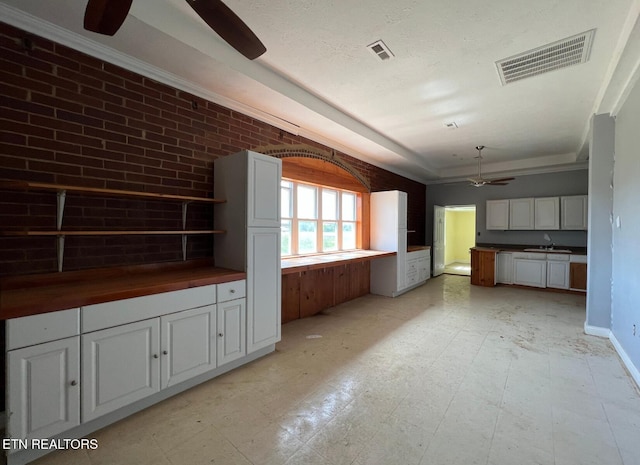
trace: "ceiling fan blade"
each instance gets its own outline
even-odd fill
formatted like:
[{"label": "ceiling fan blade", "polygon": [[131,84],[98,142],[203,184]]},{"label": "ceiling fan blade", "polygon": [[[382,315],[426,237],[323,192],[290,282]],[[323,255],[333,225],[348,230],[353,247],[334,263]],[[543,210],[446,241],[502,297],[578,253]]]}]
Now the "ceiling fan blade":
[{"label": "ceiling fan blade", "polygon": [[85,11],[84,22],[84,28],[90,31],[105,35],[113,36],[122,25],[127,16],[131,6],[132,0],[89,0]]},{"label": "ceiling fan blade", "polygon": [[513,177],[507,177],[509,178],[505,178],[493,179],[488,182],[501,182],[510,181],[516,179]]},{"label": "ceiling fan blade", "polygon": [[246,24],[230,9],[221,0],[187,0],[187,2],[204,21],[223,39],[230,45],[247,58],[253,60],[266,52],[266,48]]},{"label": "ceiling fan blade", "polygon": [[486,185],[497,185],[504,186],[509,184],[505,182],[501,182],[487,181]]}]

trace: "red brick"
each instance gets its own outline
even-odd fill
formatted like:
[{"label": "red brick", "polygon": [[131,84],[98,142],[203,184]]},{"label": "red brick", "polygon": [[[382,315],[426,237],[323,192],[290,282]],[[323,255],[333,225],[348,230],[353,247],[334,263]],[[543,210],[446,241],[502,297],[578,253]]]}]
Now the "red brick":
[{"label": "red brick", "polygon": [[44,72],[27,68],[25,71],[25,75],[30,78],[40,81],[44,83],[49,84],[57,88],[63,88],[71,91],[75,91],[78,89],[78,85],[76,82],[58,77],[56,75],[46,72]]},{"label": "red brick", "polygon": [[[101,140],[109,140],[122,143],[125,143],[127,138],[125,135],[117,133],[112,131],[93,128],[89,127],[84,127],[84,135]],[[102,142],[99,141],[99,146],[102,147]],[[84,144],[87,145],[96,145],[94,144]]]},{"label": "red brick", "polygon": [[83,155],[92,157],[99,158],[106,160],[114,160],[123,161],[126,155],[118,151],[114,151],[89,147],[82,147],[81,151]]},{"label": "red brick", "polygon": [[[120,86],[116,86],[108,83],[105,86],[105,91],[120,97],[120,102],[123,102],[122,98],[140,102],[142,103],[144,100],[144,96],[140,92],[129,90]],[[125,88],[127,84],[134,85],[125,80]]]},{"label": "red brick", "polygon": [[13,87],[50,94],[53,92],[53,87],[50,85],[41,81],[28,78],[20,75],[7,73],[3,71],[0,71],[0,82],[13,86]]},{"label": "red brick", "polygon": [[35,58],[60,66],[70,69],[75,70],[79,70],[80,66],[78,62],[59,54],[50,52],[39,48],[35,48],[35,49],[29,53]]},{"label": "red brick", "polygon": [[43,162],[31,160],[28,164],[29,164],[29,170],[34,171],[43,171],[41,172],[69,175],[81,175],[81,168],[77,166],[65,164],[52,163],[48,162]]},{"label": "red brick", "polygon": [[22,100],[12,98],[5,96],[0,96],[0,107],[6,107],[15,110],[20,110],[32,113],[48,116],[53,116],[54,112],[53,108],[45,106]]},{"label": "red brick", "polygon": [[44,117],[36,115],[31,115],[29,119],[30,123],[35,127],[39,127],[56,129],[63,130],[69,132],[82,133],[83,127],[81,124],[77,124],[53,118]]},{"label": "red brick", "polygon": [[102,128],[103,126],[102,120],[95,118],[90,117],[86,115],[66,111],[58,109],[56,111],[56,115],[58,118],[63,120],[81,124],[87,126],[91,126],[95,127]]},{"label": "red brick", "polygon": [[105,72],[118,76],[130,81],[139,83],[143,83],[143,77],[130,71],[124,69],[115,65],[106,62],[102,64]]},{"label": "red brick", "polygon": [[147,132],[145,136],[146,139],[149,140],[165,144],[176,145],[178,142],[176,138],[165,136],[160,134],[156,134],[151,132]]},{"label": "red brick", "polygon": [[143,166],[135,164],[118,162],[114,161],[104,161],[104,168],[111,170],[118,170],[124,172],[143,173]]},{"label": "red brick", "polygon": [[125,154],[142,155],[144,154],[144,149],[140,147],[133,146],[129,144],[125,144],[114,142],[108,141],[105,148],[108,150],[115,151],[124,152]]},{"label": "red brick", "polygon": [[31,158],[49,160],[54,160],[54,152],[51,150],[45,150],[37,148],[25,146],[17,146],[9,144],[0,143],[0,152],[4,155],[13,155],[23,157],[28,159]]},{"label": "red brick", "polygon": [[33,91],[31,99],[32,102],[48,106],[65,110],[71,112],[79,113],[82,112],[82,105],[73,102],[49,95],[45,95],[34,92]]},{"label": "red brick", "polygon": [[141,138],[138,138],[129,136],[127,139],[127,143],[133,146],[142,147],[154,150],[158,150],[162,149],[162,144],[152,141]]},{"label": "red brick", "polygon": [[102,64],[97,69],[90,66],[81,65],[80,71],[83,75],[87,75],[100,80],[104,82],[108,82],[115,85],[124,85],[124,80],[123,78],[106,72],[102,70]]},{"label": "red brick", "polygon": [[4,60],[13,63],[18,64],[30,69],[39,70],[50,73],[54,72],[53,71],[53,66],[52,64],[42,60],[36,59],[27,54],[23,52],[17,52],[4,49],[2,55]]},{"label": "red brick", "polygon": [[124,102],[124,104],[127,108],[135,110],[142,113],[146,115],[160,116],[161,112],[160,110],[149,105],[126,99]]},{"label": "red brick", "polygon": [[91,101],[97,101],[101,103],[97,104],[90,104],[93,106],[100,108],[104,107],[108,103],[119,106],[123,105],[123,98],[117,95],[114,95],[111,93],[86,86],[80,86],[80,92],[82,96],[88,97],[92,99]]},{"label": "red brick", "polygon": [[[152,115],[144,115],[144,119],[145,121],[163,128],[177,129],[177,123],[171,119],[170,114],[168,118],[154,116]],[[142,117],[138,119],[143,119]]]},{"label": "red brick", "polygon": [[125,180],[125,173],[121,171],[103,169],[87,167],[82,167],[82,175],[86,177],[92,177],[102,179],[106,179]]},{"label": "red brick", "polygon": [[97,89],[102,90],[104,86],[104,82],[101,80],[78,71],[74,71],[64,68],[56,68],[56,75],[60,77],[79,84]]},{"label": "red brick", "polygon": [[161,161],[147,156],[140,156],[128,154],[126,156],[126,162],[129,163],[141,165],[146,166],[161,167]]},{"label": "red brick", "polygon": [[144,113],[134,110],[130,108],[126,108],[122,106],[115,105],[111,103],[105,103],[104,109],[110,112],[114,113],[119,114],[127,118],[131,118],[137,120],[142,120],[144,117]]},{"label": "red brick", "polygon": [[99,119],[105,121],[105,128],[109,129],[109,122],[116,123],[121,125],[126,123],[126,118],[119,114],[108,111],[106,111],[96,108],[88,107],[84,107],[84,113],[85,115]]},{"label": "red brick", "polygon": [[23,135],[18,133],[5,131],[0,131],[0,142],[17,145],[25,145],[27,138]]},{"label": "red brick", "polygon": [[76,165],[79,166],[89,166],[98,168],[102,168],[104,164],[103,160],[91,157],[84,156],[80,155],[73,155],[65,153],[56,153],[55,158],[56,162]]},{"label": "red brick", "polygon": [[[68,133],[60,131],[56,131],[56,138],[58,141],[62,141],[84,146],[91,146],[97,148],[102,148],[103,144],[101,140],[96,138],[90,137],[85,136],[72,133]],[[92,128],[84,127],[85,132]]]},{"label": "red brick", "polygon": [[[5,168],[20,169],[26,169],[26,160],[23,158],[6,156],[4,155],[0,155],[0,166]],[[3,194],[3,196],[7,194]]]},{"label": "red brick", "polygon": [[28,145],[32,147],[48,149],[52,151],[64,152],[71,153],[81,153],[81,147],[78,145],[67,143],[63,141],[57,141],[53,139],[40,138],[36,137],[28,137]]}]

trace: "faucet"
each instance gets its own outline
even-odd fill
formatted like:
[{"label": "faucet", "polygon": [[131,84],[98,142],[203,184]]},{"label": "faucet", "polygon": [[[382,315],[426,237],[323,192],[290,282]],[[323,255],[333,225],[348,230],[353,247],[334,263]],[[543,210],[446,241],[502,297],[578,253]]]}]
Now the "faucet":
[{"label": "faucet", "polygon": [[544,235],[544,239],[549,242],[551,242],[551,245],[546,247],[548,250],[552,250],[554,248],[555,244],[556,243],[552,242],[552,238],[548,235],[550,234],[545,233]]}]

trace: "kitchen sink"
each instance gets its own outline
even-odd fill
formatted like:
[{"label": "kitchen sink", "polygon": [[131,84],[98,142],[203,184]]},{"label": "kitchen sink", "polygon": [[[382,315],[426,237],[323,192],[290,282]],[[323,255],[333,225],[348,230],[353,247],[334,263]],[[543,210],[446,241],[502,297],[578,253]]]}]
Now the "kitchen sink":
[{"label": "kitchen sink", "polygon": [[571,253],[571,250],[567,249],[559,249],[555,248],[551,249],[547,248],[528,248],[523,250],[526,252],[539,252],[544,253],[548,252],[565,253]]}]

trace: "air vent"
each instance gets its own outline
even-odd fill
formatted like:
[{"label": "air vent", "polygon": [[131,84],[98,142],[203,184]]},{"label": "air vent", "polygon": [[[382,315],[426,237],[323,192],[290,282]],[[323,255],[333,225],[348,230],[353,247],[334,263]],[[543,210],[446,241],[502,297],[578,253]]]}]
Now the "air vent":
[{"label": "air vent", "polygon": [[375,55],[382,60],[387,60],[393,58],[395,54],[393,54],[382,40],[379,40],[367,46],[367,48]]},{"label": "air vent", "polygon": [[563,68],[583,63],[588,61],[595,29],[546,45],[508,58],[496,62],[502,85]]}]

